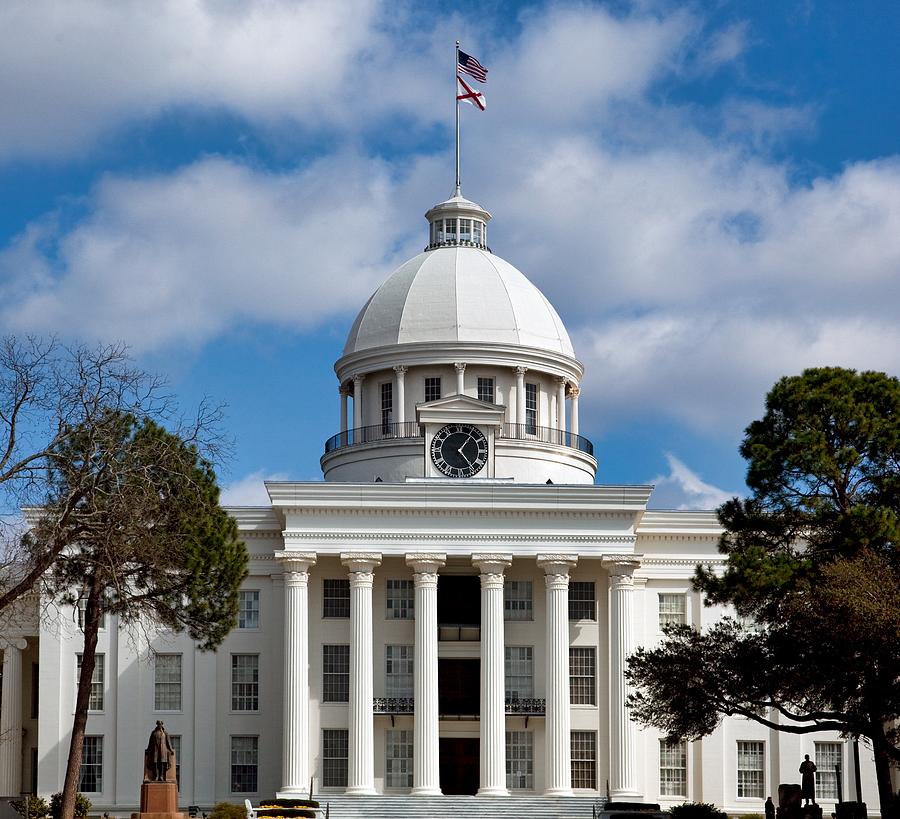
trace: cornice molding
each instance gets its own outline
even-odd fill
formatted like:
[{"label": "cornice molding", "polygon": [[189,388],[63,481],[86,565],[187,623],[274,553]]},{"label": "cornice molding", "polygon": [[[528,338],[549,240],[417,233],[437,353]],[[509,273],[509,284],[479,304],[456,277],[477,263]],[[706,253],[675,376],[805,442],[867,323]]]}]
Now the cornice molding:
[{"label": "cornice molding", "polygon": [[365,542],[388,543],[430,542],[487,543],[539,543],[582,544],[612,544],[629,546],[634,544],[634,537],[627,535],[602,535],[501,533],[419,532],[390,532],[386,531],[352,532],[341,531],[329,532],[285,531],[284,535],[285,541],[306,542],[310,541]]}]

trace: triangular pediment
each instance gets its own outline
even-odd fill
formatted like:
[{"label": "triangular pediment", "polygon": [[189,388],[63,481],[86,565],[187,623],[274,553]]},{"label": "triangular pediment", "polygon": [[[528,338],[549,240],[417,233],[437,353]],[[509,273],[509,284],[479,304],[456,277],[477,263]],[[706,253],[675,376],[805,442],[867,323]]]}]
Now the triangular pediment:
[{"label": "triangular pediment", "polygon": [[498,425],[503,422],[506,412],[505,406],[479,400],[471,396],[456,394],[428,402],[421,403],[416,406],[417,419],[421,424],[434,423],[448,423],[461,422],[488,425]]}]

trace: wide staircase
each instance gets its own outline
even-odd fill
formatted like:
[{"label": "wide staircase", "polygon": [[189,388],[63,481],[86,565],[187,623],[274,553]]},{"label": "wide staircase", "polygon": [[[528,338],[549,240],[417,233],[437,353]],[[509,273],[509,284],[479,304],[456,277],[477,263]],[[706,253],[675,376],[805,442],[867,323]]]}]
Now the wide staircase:
[{"label": "wide staircase", "polygon": [[595,806],[599,812],[602,801],[596,797],[548,797],[536,795],[515,795],[507,797],[446,796],[426,797],[399,795],[385,795],[363,796],[339,794],[320,794],[315,797],[323,809],[329,805],[329,819],[512,819],[592,819]]}]

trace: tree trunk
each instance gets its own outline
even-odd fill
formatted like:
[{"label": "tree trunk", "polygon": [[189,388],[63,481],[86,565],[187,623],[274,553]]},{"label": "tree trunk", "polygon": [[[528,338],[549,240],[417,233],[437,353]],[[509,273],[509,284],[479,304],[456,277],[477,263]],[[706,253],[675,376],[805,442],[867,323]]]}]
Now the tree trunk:
[{"label": "tree trunk", "polygon": [[83,745],[91,691],[91,684],[96,658],[96,650],[99,626],[102,613],[102,585],[96,574],[89,578],[88,594],[83,621],[84,643],[70,746],[62,794],[60,819],[74,819],[76,796],[80,779]]},{"label": "tree trunk", "polygon": [[900,812],[893,791],[891,779],[891,759],[887,751],[887,739],[884,733],[883,724],[880,722],[873,726],[872,734],[874,759],[880,806],[881,815],[883,819],[900,819]]}]

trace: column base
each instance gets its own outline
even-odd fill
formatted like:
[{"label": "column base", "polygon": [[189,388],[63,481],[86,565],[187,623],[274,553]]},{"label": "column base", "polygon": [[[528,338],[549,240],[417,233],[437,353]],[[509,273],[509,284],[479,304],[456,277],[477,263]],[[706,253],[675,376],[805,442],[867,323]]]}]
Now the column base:
[{"label": "column base", "polygon": [[547,788],[543,793],[544,796],[572,796],[573,792],[571,788]]},{"label": "column base", "polygon": [[410,792],[410,796],[442,796],[443,794],[440,788],[424,787],[419,788],[413,788]]},{"label": "column base", "polygon": [[276,799],[309,799],[309,784],[305,786],[286,786],[276,792]]},{"label": "column base", "polygon": [[370,786],[355,786],[353,787],[348,787],[345,791],[345,795],[376,795],[376,790]]},{"label": "column base", "polygon": [[490,797],[499,796],[509,796],[509,792],[507,788],[503,787],[485,787],[479,789],[476,796],[486,796]]}]

